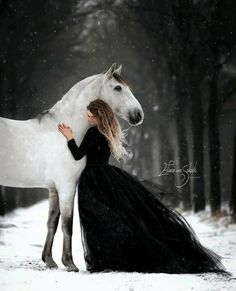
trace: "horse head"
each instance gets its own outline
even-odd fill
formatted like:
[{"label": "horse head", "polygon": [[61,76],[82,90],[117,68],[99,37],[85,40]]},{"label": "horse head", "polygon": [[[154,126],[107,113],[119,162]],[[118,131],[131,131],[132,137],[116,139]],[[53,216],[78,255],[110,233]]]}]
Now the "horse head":
[{"label": "horse head", "polygon": [[101,94],[100,98],[107,102],[111,106],[113,110],[118,116],[127,121],[130,125],[134,126],[139,125],[143,122],[144,114],[141,105],[132,93],[130,88],[125,80],[121,75],[122,65],[120,65],[117,69],[116,62],[104,73]]}]

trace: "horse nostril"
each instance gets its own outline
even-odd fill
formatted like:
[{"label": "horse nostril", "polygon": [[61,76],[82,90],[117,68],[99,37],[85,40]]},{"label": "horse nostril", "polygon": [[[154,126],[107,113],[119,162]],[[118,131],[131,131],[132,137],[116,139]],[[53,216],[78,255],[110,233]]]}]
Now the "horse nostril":
[{"label": "horse nostril", "polygon": [[136,113],[135,116],[136,122],[138,122],[142,119],[142,115],[140,110],[138,110],[134,113]]},{"label": "horse nostril", "polygon": [[130,121],[134,124],[138,123],[142,118],[142,114],[140,110],[136,110],[133,112],[129,112],[129,117]]},{"label": "horse nostril", "polygon": [[139,122],[142,118],[142,115],[140,111],[137,112],[137,118]]}]

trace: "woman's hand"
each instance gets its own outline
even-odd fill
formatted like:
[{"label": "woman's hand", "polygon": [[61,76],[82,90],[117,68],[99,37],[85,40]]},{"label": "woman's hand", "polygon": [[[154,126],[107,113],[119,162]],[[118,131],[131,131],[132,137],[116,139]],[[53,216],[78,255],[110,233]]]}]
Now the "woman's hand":
[{"label": "woman's hand", "polygon": [[74,138],[73,133],[70,127],[65,125],[64,123],[59,123],[58,125],[58,129],[67,139],[68,140],[72,139]]}]

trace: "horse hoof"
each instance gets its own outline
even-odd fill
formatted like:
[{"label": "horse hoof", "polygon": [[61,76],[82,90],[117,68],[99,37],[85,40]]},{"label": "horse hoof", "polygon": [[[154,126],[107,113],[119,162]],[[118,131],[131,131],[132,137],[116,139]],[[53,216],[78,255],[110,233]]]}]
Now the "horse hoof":
[{"label": "horse hoof", "polygon": [[46,268],[51,269],[57,269],[58,267],[58,265],[57,264],[53,264],[49,263],[51,264],[46,264]]},{"label": "horse hoof", "polygon": [[68,266],[67,271],[70,272],[79,272],[79,269],[74,265],[70,266]]},{"label": "horse hoof", "polygon": [[46,268],[51,269],[57,269],[58,267],[58,265],[52,260],[50,260],[46,262]]}]

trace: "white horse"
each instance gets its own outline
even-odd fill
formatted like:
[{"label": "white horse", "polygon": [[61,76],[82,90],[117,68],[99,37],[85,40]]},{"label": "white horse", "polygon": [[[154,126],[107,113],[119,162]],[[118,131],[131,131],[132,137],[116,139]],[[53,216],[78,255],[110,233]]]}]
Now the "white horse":
[{"label": "white horse", "polygon": [[78,161],[75,160],[68,149],[67,142],[64,136],[59,132],[57,127],[59,123],[63,122],[72,128],[78,146],[82,140],[85,133],[89,127],[87,116],[87,105],[94,99],[99,98],[107,102],[118,116],[128,121],[129,125],[140,125],[143,121],[144,115],[141,106],[132,93],[127,84],[123,83],[120,74],[122,67],[116,68],[116,64],[113,64],[107,72],[88,77],[75,84],[52,108],[45,111],[34,118],[22,121],[9,119],[0,117],[0,162],[1,166],[0,179],[0,185],[13,187],[32,188],[37,187],[49,189],[49,209],[47,226],[48,230],[47,236],[42,255],[42,259],[48,268],[58,268],[52,257],[52,247],[55,233],[57,229],[60,214],[63,234],[63,247],[62,262],[66,266],[68,271],[79,271],[73,262],[71,246],[74,198],[77,184],[81,173],[86,165],[86,156]]}]

